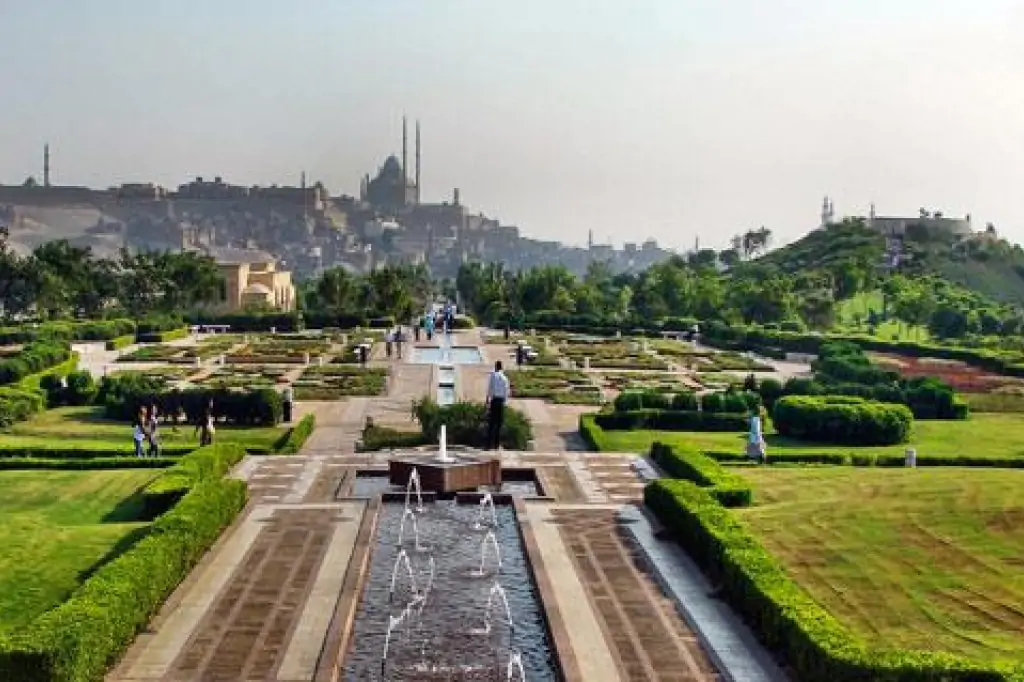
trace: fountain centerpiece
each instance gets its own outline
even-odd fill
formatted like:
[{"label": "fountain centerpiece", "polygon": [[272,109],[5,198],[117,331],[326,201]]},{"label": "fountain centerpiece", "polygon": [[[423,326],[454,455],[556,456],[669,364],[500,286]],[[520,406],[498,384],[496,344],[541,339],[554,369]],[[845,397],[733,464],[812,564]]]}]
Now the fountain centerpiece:
[{"label": "fountain centerpiece", "polygon": [[392,485],[407,486],[415,470],[423,489],[440,494],[468,491],[475,491],[484,486],[500,487],[501,483],[501,463],[500,458],[475,454],[451,453],[447,449],[446,426],[441,424],[437,454],[425,453],[398,454],[389,460],[389,478]]}]

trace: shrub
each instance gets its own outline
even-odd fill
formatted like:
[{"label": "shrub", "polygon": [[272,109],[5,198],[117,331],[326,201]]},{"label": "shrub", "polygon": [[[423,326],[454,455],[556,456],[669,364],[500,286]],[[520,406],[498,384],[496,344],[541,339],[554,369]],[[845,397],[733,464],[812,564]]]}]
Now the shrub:
[{"label": "shrub", "polygon": [[453,329],[458,330],[469,330],[474,329],[477,325],[475,320],[471,316],[458,314],[454,319]]},{"label": "shrub", "polygon": [[129,335],[119,336],[115,338],[108,340],[105,345],[105,349],[108,351],[113,351],[122,349],[131,345],[135,342],[135,337],[134,333]]},{"label": "shrub", "polygon": [[672,398],[671,409],[678,411],[695,411],[699,409],[699,399],[696,393],[689,391],[683,391],[678,393]]},{"label": "shrub", "polygon": [[32,374],[38,373],[51,367],[67,361],[71,356],[71,351],[68,343],[52,341],[34,341],[25,345],[18,354],[4,359],[0,359],[0,386],[17,382]]},{"label": "shrub", "polygon": [[279,332],[291,332],[300,331],[304,328],[302,314],[296,311],[283,313],[238,313],[216,314],[201,313],[190,317],[188,321],[192,324],[201,325],[228,325],[231,332],[266,332],[274,329]]},{"label": "shrub", "polygon": [[857,445],[891,445],[905,442],[909,437],[913,416],[909,409],[902,405],[865,401],[861,398],[846,396],[787,396],[776,402],[773,411],[773,422],[778,433],[784,436],[806,439],[818,442]]},{"label": "shrub", "polygon": [[238,445],[228,443],[210,445],[198,449],[183,457],[173,466],[167,469],[149,483],[142,491],[144,513],[148,519],[155,518],[175,505],[189,490],[202,483],[219,479],[226,475],[234,465],[246,455],[245,449]]},{"label": "shrub", "polygon": [[46,407],[46,400],[41,393],[10,387],[0,387],[0,427],[7,427],[17,422],[26,420],[33,415],[43,411]]},{"label": "shrub", "polygon": [[703,487],[710,488],[709,492],[723,505],[729,507],[741,507],[748,506],[754,501],[751,486],[740,476],[724,468],[715,460],[693,449],[674,448],[655,441],[650,450],[651,458],[671,477],[689,480]]},{"label": "shrub", "polygon": [[645,409],[653,409],[662,410],[669,409],[671,403],[669,399],[665,394],[650,390],[644,391],[624,391],[617,396],[614,402],[614,409],[617,411],[627,411]]},{"label": "shrub", "polygon": [[302,418],[283,438],[281,442],[274,447],[275,451],[281,454],[297,454],[302,447],[315,430],[316,420],[314,413],[309,413]]},{"label": "shrub", "polygon": [[701,408],[704,412],[716,413],[745,413],[751,410],[755,410],[761,405],[761,398],[757,393],[749,391],[732,391],[703,394],[700,398]]},{"label": "shrub", "polygon": [[937,652],[872,649],[844,627],[791,579],[783,567],[757,540],[735,516],[715,499],[712,492],[690,481],[662,479],[647,485],[644,495],[644,502],[719,587],[721,596],[738,611],[769,648],[780,652],[799,680],[830,680],[836,682],[859,682],[864,679],[879,682],[991,682],[1019,680],[1024,671],[995,663],[969,661],[954,655]]},{"label": "shrub", "polygon": [[143,332],[136,333],[136,341],[139,343],[162,343],[185,338],[189,336],[189,330],[184,327],[165,331]]},{"label": "shrub", "polygon": [[[430,398],[414,403],[413,411],[421,427],[423,437],[430,443],[438,442],[440,426],[445,424],[448,443],[473,447],[481,447],[485,445],[487,420],[486,409],[484,403],[459,402],[444,406],[440,406]],[[526,450],[532,437],[532,425],[523,413],[510,407],[506,407],[500,437],[500,443],[503,448],[510,450]]]},{"label": "shrub", "polygon": [[222,388],[207,389],[203,388],[165,390],[163,381],[156,378],[136,375],[104,377],[98,392],[108,418],[124,421],[134,421],[142,407],[156,404],[161,414],[175,416],[184,413],[189,423],[199,423],[212,399],[214,420],[242,426],[275,426],[281,422],[283,409],[281,395],[269,388],[241,391]]},{"label": "shrub", "polygon": [[376,451],[393,448],[399,449],[404,448],[412,448],[427,445],[431,442],[423,435],[422,431],[405,431],[383,426],[373,426],[363,430],[360,450],[365,451]]},{"label": "shrub", "polygon": [[136,327],[136,333],[140,335],[163,332],[179,329],[184,325],[181,317],[171,316],[163,315],[165,316],[154,315],[141,320]]},{"label": "shrub", "polygon": [[78,370],[68,374],[65,381],[64,398],[61,403],[74,406],[80,406],[92,404],[98,393],[98,387],[90,372],[86,370]]},{"label": "shrub", "polygon": [[649,410],[644,409],[606,413],[599,413],[594,416],[594,423],[602,429],[609,430],[642,430],[726,432],[747,430],[748,424],[746,413],[732,413],[699,411]]},{"label": "shrub", "polygon": [[389,329],[395,327],[395,318],[392,316],[381,317],[373,318],[368,321],[368,327],[376,329]]},{"label": "shrub", "polygon": [[223,479],[201,483],[188,492],[178,505],[153,524],[147,536],[123,554],[101,567],[78,588],[66,602],[44,614],[7,642],[0,640],[0,679],[28,682],[80,682],[102,679],[107,666],[127,648],[136,635],[245,505],[246,487],[243,481]]}]

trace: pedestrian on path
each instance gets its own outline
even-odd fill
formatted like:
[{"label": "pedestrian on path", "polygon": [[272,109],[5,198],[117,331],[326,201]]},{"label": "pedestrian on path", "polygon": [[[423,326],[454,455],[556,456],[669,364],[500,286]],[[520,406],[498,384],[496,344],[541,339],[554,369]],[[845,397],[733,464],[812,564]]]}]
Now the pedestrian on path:
[{"label": "pedestrian on path", "polygon": [[386,334],[385,338],[386,350],[386,357],[391,360],[394,340],[394,334],[390,329]]},{"label": "pedestrian on path", "polygon": [[488,414],[488,428],[485,449],[496,449],[500,448],[500,435],[503,422],[505,404],[509,395],[509,381],[504,373],[501,361],[496,361],[494,370],[489,377],[485,406]]},{"label": "pedestrian on path", "polygon": [[157,404],[153,403],[150,407],[149,411],[146,431],[149,443],[149,456],[154,457],[158,457],[160,452],[160,446],[158,433],[159,421]]},{"label": "pedestrian on path", "polygon": [[293,407],[293,402],[294,398],[292,386],[289,384],[285,386],[282,395],[283,417],[284,423],[292,423]]},{"label": "pedestrian on path", "polygon": [[397,359],[402,359],[402,350],[404,338],[404,334],[403,330],[400,325],[396,330],[395,335],[395,339],[397,355]]},{"label": "pedestrian on path", "polygon": [[143,448],[143,443],[147,437],[144,429],[142,423],[137,421],[134,425],[133,433],[134,449],[136,458],[142,458],[146,456]]},{"label": "pedestrian on path", "polygon": [[214,432],[214,418],[213,413],[214,405],[211,399],[196,429],[199,433],[200,437],[200,447],[213,444]]},{"label": "pedestrian on path", "polygon": [[749,425],[750,423],[746,448],[746,456],[760,464],[767,463],[766,448],[762,430],[762,422],[763,407],[756,411],[751,411]]}]

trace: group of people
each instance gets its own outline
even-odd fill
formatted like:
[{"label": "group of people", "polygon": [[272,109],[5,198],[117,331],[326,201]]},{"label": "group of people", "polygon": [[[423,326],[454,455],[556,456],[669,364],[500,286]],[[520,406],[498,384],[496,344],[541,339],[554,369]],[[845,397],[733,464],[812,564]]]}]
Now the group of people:
[{"label": "group of people", "polygon": [[[159,426],[159,413],[157,405],[154,403],[148,406],[141,407],[133,429],[133,436],[134,448],[136,457],[156,457],[160,455]],[[199,435],[200,447],[213,444],[214,430],[213,402],[212,399],[196,425],[194,433]]]},{"label": "group of people", "polygon": [[385,343],[386,355],[389,360],[392,357],[394,352],[397,352],[397,358],[401,360],[403,344],[406,340],[405,333],[402,327],[398,326],[394,330],[388,331],[385,337]]}]

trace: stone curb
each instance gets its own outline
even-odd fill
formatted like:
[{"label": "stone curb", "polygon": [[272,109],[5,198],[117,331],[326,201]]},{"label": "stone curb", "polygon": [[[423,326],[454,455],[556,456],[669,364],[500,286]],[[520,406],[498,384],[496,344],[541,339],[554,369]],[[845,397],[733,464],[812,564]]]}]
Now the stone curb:
[{"label": "stone curb", "polygon": [[767,652],[756,640],[745,624],[723,603],[709,596],[710,589],[700,571],[675,543],[660,541],[656,538],[650,522],[637,507],[625,507],[619,514],[635,544],[641,549],[654,577],[664,592],[672,598],[680,614],[697,636],[699,641],[726,682],[788,682],[788,678]]}]

